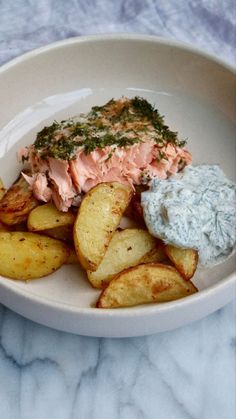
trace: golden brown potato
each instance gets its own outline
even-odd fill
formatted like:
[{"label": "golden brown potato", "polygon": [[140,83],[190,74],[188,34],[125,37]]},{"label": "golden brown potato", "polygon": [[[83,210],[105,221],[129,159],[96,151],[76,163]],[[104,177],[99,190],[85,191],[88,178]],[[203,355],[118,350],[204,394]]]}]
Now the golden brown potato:
[{"label": "golden brown potato", "polygon": [[95,288],[103,288],[120,272],[130,267],[134,266],[143,262],[146,256],[146,261],[148,261],[148,255],[153,257],[153,251],[156,250],[156,240],[146,230],[134,228],[135,229],[127,229],[115,232],[110,242],[104,257],[96,271],[87,271],[88,279]]},{"label": "golden brown potato", "polygon": [[72,226],[64,226],[60,227],[57,227],[50,229],[45,230],[41,232],[41,233],[53,238],[64,241],[65,242],[71,244],[69,243],[73,242],[73,230]]},{"label": "golden brown potato", "polygon": [[0,201],[2,199],[5,193],[5,189],[1,178],[0,179]]},{"label": "golden brown potato", "polygon": [[32,192],[29,188],[29,186],[21,174],[16,182],[10,187],[4,195],[0,202],[0,221],[8,225],[13,225],[18,224],[25,221],[30,211],[34,208],[39,205],[38,201],[34,197]]},{"label": "golden brown potato", "polygon": [[190,281],[186,282],[175,268],[161,264],[142,264],[124,271],[117,275],[109,284],[102,293],[97,303],[97,307],[102,308],[113,308],[133,306],[141,304],[157,302],[159,303],[179,299],[194,293],[198,291],[196,288]]},{"label": "golden brown potato", "polygon": [[59,211],[53,203],[48,203],[37,207],[30,212],[28,219],[27,224],[29,231],[39,231],[56,228],[63,226],[72,226],[75,220],[75,216],[71,211],[65,212]]},{"label": "golden brown potato", "polygon": [[170,245],[166,245],[164,248],[166,253],[168,257],[186,281],[193,277],[194,274],[196,270],[198,262],[198,253],[196,250],[192,249],[186,249],[180,248]]},{"label": "golden brown potato", "polygon": [[87,193],[82,201],[74,226],[74,240],[76,252],[83,267],[87,270],[95,271],[98,267],[104,256],[110,241],[116,229],[120,222],[122,216],[130,201],[132,195],[132,191],[131,187],[115,182],[109,183],[101,183],[96,186]]},{"label": "golden brown potato", "polygon": [[165,263],[170,264],[170,262],[165,253],[163,244],[157,242],[156,246],[149,252],[145,255],[144,255],[142,259],[142,263]]},{"label": "golden brown potato", "polygon": [[0,232],[0,275],[14,279],[21,280],[29,280],[42,277],[48,275],[58,269],[67,260],[69,253],[67,246],[63,243],[59,241],[39,234],[27,232]]}]

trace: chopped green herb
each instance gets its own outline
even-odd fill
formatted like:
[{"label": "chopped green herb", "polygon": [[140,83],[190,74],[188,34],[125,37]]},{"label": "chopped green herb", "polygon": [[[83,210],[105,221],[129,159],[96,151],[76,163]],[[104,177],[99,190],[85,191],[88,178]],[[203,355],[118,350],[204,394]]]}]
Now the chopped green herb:
[{"label": "chopped green herb", "polygon": [[52,125],[44,127],[37,135],[34,145],[36,149],[40,149],[42,147],[49,145],[52,138],[55,133],[55,131],[59,130],[61,128],[60,124],[56,121],[54,121]]},{"label": "chopped green herb", "polygon": [[22,163],[24,163],[24,162],[29,160],[29,156],[25,156],[23,155],[21,159]]},{"label": "chopped green herb", "polygon": [[[136,96],[135,98],[115,101],[113,98],[103,106],[94,106],[88,114],[81,114],[79,120],[75,121],[72,119],[64,120],[59,123],[55,120],[52,125],[44,128],[38,133],[34,145],[36,153],[43,159],[50,157],[65,160],[70,160],[75,158],[77,150],[82,147],[86,155],[97,149],[102,149],[108,146],[121,147],[129,147],[135,144],[143,141],[143,134],[147,134],[148,138],[155,142],[162,147],[170,143],[183,148],[187,141],[178,140],[177,133],[170,130],[168,126],[164,124],[164,119],[154,107],[145,99]],[[160,160],[165,157],[160,155]]]},{"label": "chopped green herb", "polygon": [[155,111],[152,105],[146,100],[142,98],[136,96],[135,98],[131,100],[131,103],[134,109],[141,117],[145,117],[151,121],[152,121],[153,117],[153,114]]},{"label": "chopped green herb", "polygon": [[88,137],[84,140],[82,144],[83,144],[85,154],[89,154],[97,148],[102,149],[108,146],[112,146],[114,145],[118,147],[124,147],[131,146],[140,141],[141,140],[137,137],[133,138],[129,138],[124,136],[121,136],[118,132],[115,136],[115,134],[106,133],[106,134],[100,137]]},{"label": "chopped green herb", "polygon": [[48,156],[51,157],[58,159],[66,160],[70,160],[73,156],[76,145],[73,141],[68,140],[68,138],[63,137],[52,145],[48,151]]},{"label": "chopped green herb", "polygon": [[113,153],[111,151],[108,155],[108,156],[105,161],[107,161],[111,158]]},{"label": "chopped green herb", "polygon": [[158,164],[161,160],[165,159],[163,160],[168,160],[168,159],[165,152],[164,152],[160,150],[159,150],[158,154],[159,154],[156,160],[157,160]]}]

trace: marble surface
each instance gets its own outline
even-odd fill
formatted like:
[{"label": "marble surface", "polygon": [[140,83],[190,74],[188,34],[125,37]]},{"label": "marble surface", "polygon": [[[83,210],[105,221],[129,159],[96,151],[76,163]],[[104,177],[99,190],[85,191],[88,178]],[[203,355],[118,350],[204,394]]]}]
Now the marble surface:
[{"label": "marble surface", "polygon": [[[236,337],[236,305],[234,301],[210,316],[181,329],[152,336],[128,339],[107,339],[89,338],[67,334],[43,327],[23,318],[0,305],[0,419],[7,419],[200,419],[236,419],[236,366],[235,359]],[[236,65],[236,17],[234,0],[168,0],[66,0],[0,0],[0,65],[14,57],[34,48],[57,40],[84,34],[110,32],[139,32],[187,42],[216,55],[231,64]]]}]

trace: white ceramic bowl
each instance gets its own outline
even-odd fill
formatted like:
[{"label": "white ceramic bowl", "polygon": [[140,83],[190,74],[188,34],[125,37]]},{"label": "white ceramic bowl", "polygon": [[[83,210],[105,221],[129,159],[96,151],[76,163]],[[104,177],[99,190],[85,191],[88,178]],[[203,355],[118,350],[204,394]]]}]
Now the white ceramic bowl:
[{"label": "white ceramic bowl", "polygon": [[[3,66],[0,70],[0,175],[8,187],[19,173],[20,167],[16,161],[16,151],[22,146],[33,142],[36,132],[55,119],[60,120],[88,110],[92,105],[104,103],[112,97],[117,98],[123,95],[131,97],[138,95],[144,97],[157,106],[173,130],[177,130],[183,138],[188,138],[188,146],[193,155],[194,163],[218,163],[228,176],[235,179],[235,127],[233,123],[235,108],[235,76],[232,69],[215,58],[186,46],[148,36],[128,35],[103,35],[70,39],[50,45],[24,55]],[[234,298],[235,288],[235,258],[231,257],[228,261],[212,269],[198,270],[194,278],[194,282],[200,290],[197,294],[174,302],[147,305],[131,308],[111,310],[100,310],[92,307],[98,295],[97,291],[90,286],[81,270],[75,266],[66,266],[49,277],[33,281],[29,283],[19,282],[0,277],[0,301],[11,309],[32,320],[65,331],[93,336],[120,337],[144,335],[175,328],[198,319],[214,311]]]}]

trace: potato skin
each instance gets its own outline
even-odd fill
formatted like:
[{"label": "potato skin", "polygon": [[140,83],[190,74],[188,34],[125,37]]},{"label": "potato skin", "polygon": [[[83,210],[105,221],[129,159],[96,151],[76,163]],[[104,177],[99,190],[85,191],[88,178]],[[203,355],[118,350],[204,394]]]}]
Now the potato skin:
[{"label": "potato skin", "polygon": [[77,255],[82,266],[87,270],[95,271],[103,258],[112,237],[129,203],[133,193],[131,187],[115,182],[105,182],[97,185],[88,192],[82,200],[74,226],[74,242]]},{"label": "potato skin", "polygon": [[198,252],[194,249],[185,249],[176,247],[172,245],[165,245],[164,248],[166,254],[175,267],[183,277],[186,281],[192,278],[196,270],[198,262]]},{"label": "potato skin", "polygon": [[57,240],[38,234],[27,232],[0,232],[0,275],[13,279],[20,280],[29,280],[39,278],[48,275],[56,270],[65,263],[69,255],[69,250],[65,244]]},{"label": "potato skin", "polygon": [[28,215],[32,209],[39,205],[38,201],[34,198],[33,193],[29,188],[29,186],[21,174],[20,176],[13,185],[9,188],[0,201],[0,221],[7,225],[13,225],[21,223],[27,220]]},{"label": "potato skin", "polygon": [[175,300],[197,292],[196,288],[189,280],[188,282],[184,280],[176,269],[170,266],[159,264],[149,263],[151,264],[142,264],[125,270],[116,276],[109,284],[101,294],[97,304],[97,308],[114,308],[135,306],[140,304],[153,303],[158,303]]}]

